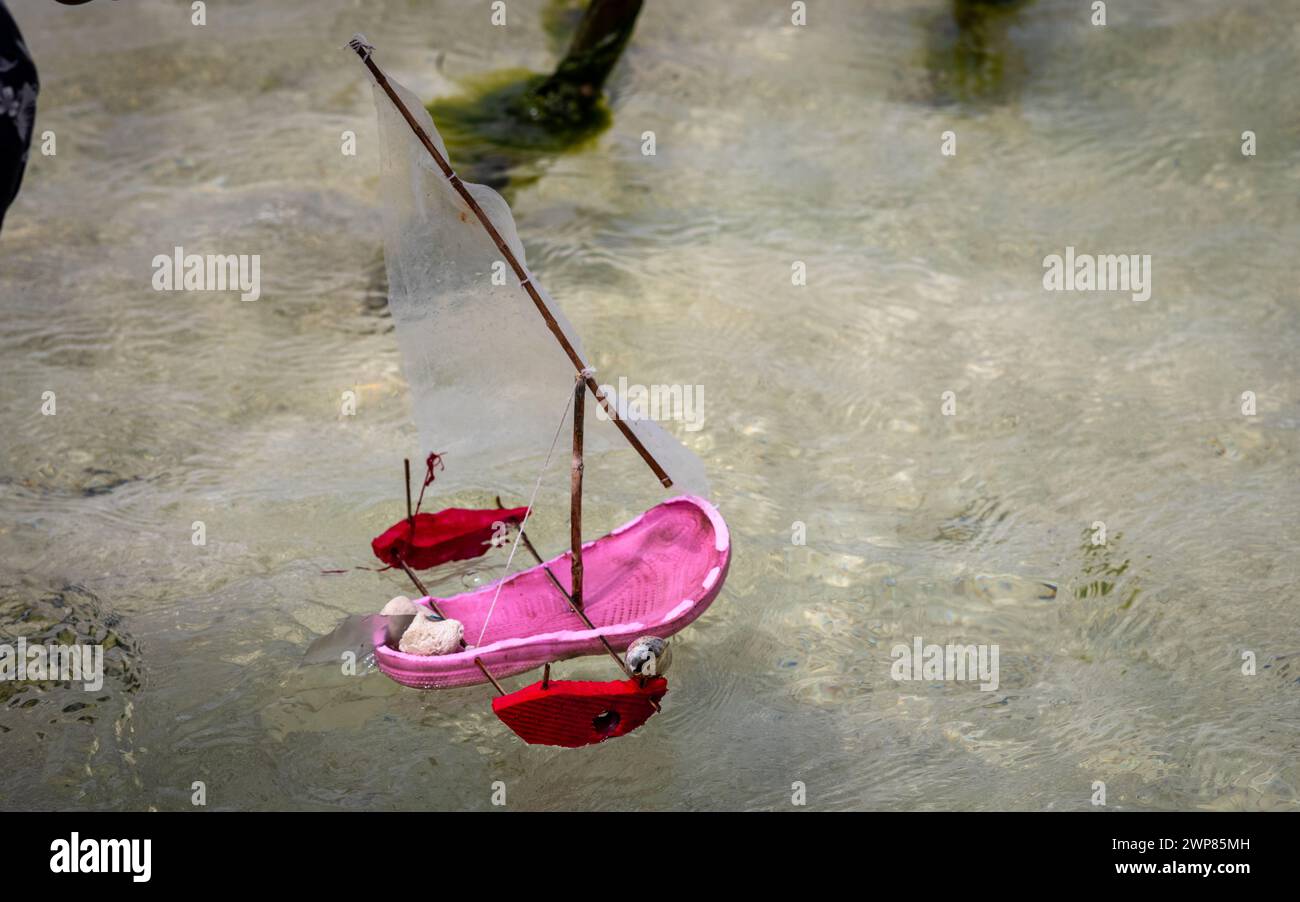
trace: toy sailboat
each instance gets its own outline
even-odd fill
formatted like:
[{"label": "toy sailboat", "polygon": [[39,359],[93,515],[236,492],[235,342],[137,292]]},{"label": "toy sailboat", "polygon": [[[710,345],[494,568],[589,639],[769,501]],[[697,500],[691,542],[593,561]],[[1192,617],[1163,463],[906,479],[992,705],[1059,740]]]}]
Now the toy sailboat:
[{"label": "toy sailboat", "polygon": [[[488,452],[465,445],[466,457],[485,465],[516,461],[550,437],[552,453],[562,431],[544,418],[557,392],[565,397],[564,419],[572,418],[573,461],[570,476],[570,550],[544,562],[524,531],[538,491],[526,508],[421,514],[411,508],[408,465],[407,517],[375,541],[375,554],[406,571],[420,592],[415,617],[456,621],[464,627],[458,651],[431,655],[402,652],[390,627],[378,626],[373,642],[378,669],[401,685],[422,689],[443,689],[488,682],[499,692],[492,709],[508,727],[528,743],[577,747],[624,735],[652,717],[669,687],[661,673],[636,671],[618,654],[640,639],[657,642],[682,630],[700,616],[723,588],[730,560],[729,533],[721,515],[707,500],[692,493],[668,499],[603,537],[582,542],[582,500],[587,393],[666,488],[682,473],[687,483],[703,483],[700,461],[655,424],[627,416],[611,393],[598,385],[572,329],[529,272],[508,205],[494,190],[458,179],[431,118],[411,93],[387,78],[373,59],[373,48],[359,34],[349,43],[373,78],[383,148],[385,241],[392,309],[424,445],[467,440],[486,430],[505,432],[501,446]],[[484,552],[479,513],[518,527],[507,568],[522,540],[537,564],[467,593],[445,598],[430,597],[413,569]],[[507,392],[486,384],[472,405],[458,404],[446,386],[479,371],[488,357],[531,369]],[[623,678],[609,682],[550,680],[552,662],[603,653],[617,661]],[[544,666],[542,681],[507,694],[499,680]],[[438,456],[431,454],[425,487],[431,482]],[[508,267],[514,281],[486,276]],[[504,400],[523,407],[523,416],[505,408]],[[437,348],[426,339],[436,326]]]}]

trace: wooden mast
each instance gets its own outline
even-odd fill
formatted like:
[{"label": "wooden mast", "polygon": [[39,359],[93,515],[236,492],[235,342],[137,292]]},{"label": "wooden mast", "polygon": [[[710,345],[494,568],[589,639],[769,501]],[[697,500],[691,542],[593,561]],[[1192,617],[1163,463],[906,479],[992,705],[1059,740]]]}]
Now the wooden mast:
[{"label": "wooden mast", "polygon": [[435,145],[426,131],[401,99],[382,71],[372,59],[373,48],[358,34],[348,44],[357,54],[381,88],[393,103],[451,185],[479,220],[508,264],[554,336],[602,408],[654,473],[664,487],[672,487],[671,478],[609,402],[599,387],[585,362],[564,333],[555,317],[533,283],[531,276],[515,255],[501,234]]},{"label": "wooden mast", "polygon": [[575,381],[573,415],[573,441],[571,475],[571,511],[570,518],[571,548],[571,597],[574,607],[581,611],[583,607],[583,575],[581,518],[582,512],[583,448],[585,394],[586,387],[583,376],[580,372]]},{"label": "wooden mast", "polygon": [[[571,472],[571,510],[570,514],[571,552],[571,592],[567,597],[571,606],[589,629],[596,629],[584,610],[583,591],[582,531],[581,526],[582,513],[583,449],[586,383],[590,378],[588,371],[578,372],[575,382],[573,412],[573,442]],[[608,652],[628,678],[632,679],[632,674],[626,663],[614,650],[605,636],[601,635],[600,640]],[[661,709],[658,703],[651,699],[650,703],[657,712]],[[544,682],[549,682],[549,665],[547,665]]]}]

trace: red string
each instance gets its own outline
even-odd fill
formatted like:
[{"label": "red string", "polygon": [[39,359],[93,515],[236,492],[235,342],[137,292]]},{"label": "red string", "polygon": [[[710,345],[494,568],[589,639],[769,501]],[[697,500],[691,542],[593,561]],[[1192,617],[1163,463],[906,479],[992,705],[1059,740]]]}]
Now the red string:
[{"label": "red string", "polygon": [[415,508],[415,512],[418,513],[421,505],[425,489],[435,481],[435,469],[445,469],[441,455],[437,453],[431,453],[426,462],[426,474]]}]

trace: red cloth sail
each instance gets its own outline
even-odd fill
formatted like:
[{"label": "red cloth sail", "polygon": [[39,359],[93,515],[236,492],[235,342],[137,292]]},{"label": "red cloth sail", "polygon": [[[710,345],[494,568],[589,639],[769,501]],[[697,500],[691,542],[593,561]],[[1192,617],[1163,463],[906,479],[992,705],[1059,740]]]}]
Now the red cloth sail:
[{"label": "red cloth sail", "polygon": [[654,703],[661,701],[668,689],[666,678],[654,677],[643,687],[637,679],[605,682],[552,680],[545,689],[540,682],[492,700],[492,707],[498,718],[527,743],[575,748],[622,736],[642,725],[655,712]]},{"label": "red cloth sail", "polygon": [[520,524],[527,511],[526,507],[510,509],[490,509],[486,510],[451,508],[434,513],[417,513],[413,518],[415,531],[412,536],[412,520],[402,519],[372,541],[372,549],[379,559],[390,566],[399,566],[398,557],[413,569],[423,570],[451,561],[466,560],[481,556],[488,550],[497,523]]}]

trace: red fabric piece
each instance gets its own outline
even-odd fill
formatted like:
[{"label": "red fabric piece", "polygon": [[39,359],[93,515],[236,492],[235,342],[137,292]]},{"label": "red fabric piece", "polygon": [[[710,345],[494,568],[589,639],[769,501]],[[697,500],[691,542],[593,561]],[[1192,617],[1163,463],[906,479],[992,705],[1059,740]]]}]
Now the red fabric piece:
[{"label": "red fabric piece", "polygon": [[639,679],[605,682],[552,680],[545,690],[540,682],[492,700],[492,708],[497,717],[527,743],[575,748],[598,743],[624,735],[642,725],[655,711],[650,702],[662,700],[668,689],[666,678],[654,677],[642,687]]},{"label": "red fabric piece", "polygon": [[415,508],[415,513],[419,513],[425,491],[434,481],[436,470],[445,470],[445,465],[440,454],[435,453],[431,453],[426,460],[426,473]]},{"label": "red fabric piece", "polygon": [[399,566],[398,557],[413,569],[423,570],[451,561],[471,559],[485,554],[494,533],[494,524],[500,522],[519,524],[527,513],[527,507],[511,509],[490,509],[486,510],[451,508],[435,513],[419,513],[414,516],[414,534],[412,538],[411,520],[402,519],[372,541],[372,550],[379,559],[390,566]]}]

